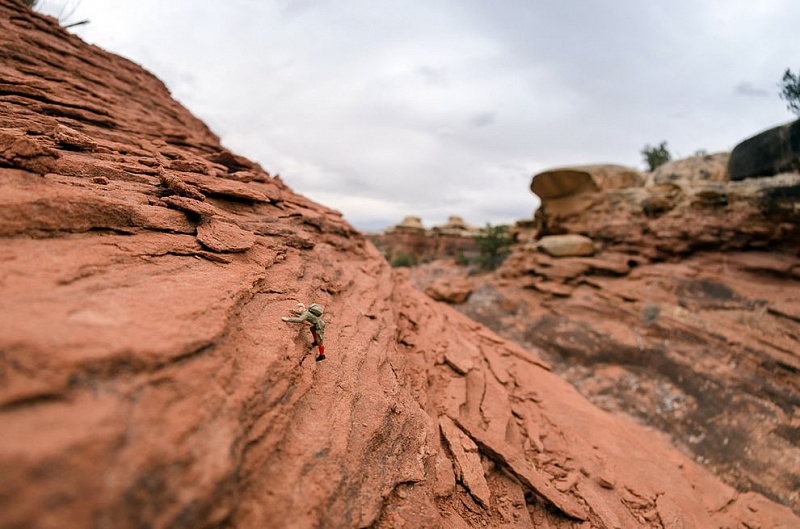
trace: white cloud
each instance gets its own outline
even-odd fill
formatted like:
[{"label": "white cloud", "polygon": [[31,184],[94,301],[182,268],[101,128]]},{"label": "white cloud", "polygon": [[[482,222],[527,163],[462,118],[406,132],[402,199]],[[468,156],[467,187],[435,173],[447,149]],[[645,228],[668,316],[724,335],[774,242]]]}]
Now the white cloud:
[{"label": "white cloud", "polygon": [[[787,0],[700,0],[692,2],[621,0],[600,5],[577,0],[557,2],[454,0],[435,2],[412,0],[394,2],[311,0],[248,2],[82,0],[74,17],[91,19],[90,25],[74,30],[88,40],[139,62],[163,79],[175,96],[219,134],[226,146],[261,163],[269,172],[278,173],[297,191],[341,212],[358,228],[395,224],[405,215],[416,214],[433,224],[455,213],[475,224],[529,218],[537,202],[527,189],[532,175],[549,167],[604,162],[643,167],[640,148],[666,140],[674,154],[728,150],[744,138],[791,118],[779,97],[742,97],[775,86],[800,48],[800,11]],[[64,2],[45,0],[53,9]]]},{"label": "white cloud", "polygon": [[769,91],[762,88],[755,87],[752,83],[746,82],[742,82],[736,85],[735,90],[736,94],[746,96],[762,97],[766,97],[770,95]]}]

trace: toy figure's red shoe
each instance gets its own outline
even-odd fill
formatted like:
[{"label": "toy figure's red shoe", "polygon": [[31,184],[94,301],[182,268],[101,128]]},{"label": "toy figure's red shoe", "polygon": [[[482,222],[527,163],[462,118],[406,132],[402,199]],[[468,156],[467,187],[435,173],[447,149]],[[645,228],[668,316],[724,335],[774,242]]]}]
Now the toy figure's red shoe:
[{"label": "toy figure's red shoe", "polygon": [[317,356],[315,360],[318,362],[326,359],[326,356],[323,354],[321,354]]}]

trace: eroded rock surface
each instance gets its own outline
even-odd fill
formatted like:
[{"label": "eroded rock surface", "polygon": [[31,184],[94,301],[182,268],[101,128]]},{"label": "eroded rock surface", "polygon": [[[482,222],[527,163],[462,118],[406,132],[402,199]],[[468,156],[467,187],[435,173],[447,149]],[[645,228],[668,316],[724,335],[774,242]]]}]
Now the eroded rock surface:
[{"label": "eroded rock surface", "polygon": [[[413,269],[414,283],[423,290],[432,284],[455,284],[467,277],[473,286],[470,298],[456,308],[527,348],[538,348],[555,369],[598,405],[664,431],[686,453],[742,491],[756,490],[799,511],[800,411],[800,228],[800,174],[790,173],[735,183],[721,178],[722,154],[674,162],[656,175],[648,175],[645,186],[605,190],[577,190],[579,202],[595,204],[591,209],[548,208],[550,199],[544,198],[545,209],[505,262],[492,274],[473,274],[444,260]],[[593,238],[596,253],[590,257],[549,255],[541,250],[552,237],[587,236]],[[561,194],[556,199],[561,205],[573,195]],[[548,178],[571,175],[554,171]],[[571,235],[541,236],[549,231]]]},{"label": "eroded rock surface", "polygon": [[[533,177],[532,188],[545,176],[551,187],[563,190],[558,196],[542,195],[542,208],[536,213],[537,221],[534,231],[538,237],[556,234],[577,234],[587,236],[610,251],[642,256],[649,260],[666,260],[706,249],[729,251],[771,248],[789,241],[800,241],[797,212],[800,207],[800,173],[784,173],[770,177],[733,182],[728,180],[720,181],[720,156],[700,156],[672,165],[673,170],[665,169],[658,181],[651,174],[645,179],[649,184],[604,189],[597,185],[573,186],[574,175],[569,171],[547,171]],[[705,178],[691,171],[710,175]]]},{"label": "eroded rock surface", "polygon": [[[335,212],[308,201],[246,159],[223,150],[212,133],[171,98],[162,84],[136,65],[87,45],[13,0],[0,0],[0,199],[0,527],[194,528],[201,527],[654,527],[795,527],[799,519],[788,509],[752,492],[738,493],[645,428],[597,409],[554,373],[536,351],[524,349],[413,288],[404,273],[393,271],[377,250]],[[313,363],[307,331],[279,321],[299,301],[317,301],[326,307],[328,361]]]}]

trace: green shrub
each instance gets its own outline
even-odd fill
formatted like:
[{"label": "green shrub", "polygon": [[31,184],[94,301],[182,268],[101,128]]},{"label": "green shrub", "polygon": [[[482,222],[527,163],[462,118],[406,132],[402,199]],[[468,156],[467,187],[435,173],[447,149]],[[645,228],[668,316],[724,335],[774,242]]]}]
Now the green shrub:
[{"label": "green shrub", "polygon": [[782,79],[782,83],[778,85],[781,89],[780,97],[786,101],[788,109],[795,114],[800,116],[800,77],[793,74],[790,69],[787,69]]},{"label": "green shrub", "polygon": [[503,225],[493,226],[487,223],[481,234],[475,238],[476,244],[478,245],[480,253],[478,257],[478,262],[482,268],[492,270],[498,267],[510,253],[509,246],[513,243],[513,239],[508,233],[509,229],[509,225]]},{"label": "green shrub", "polygon": [[411,255],[403,253],[398,253],[391,261],[390,263],[393,268],[402,267],[412,267],[416,265],[417,261],[415,257]]},{"label": "green shrub", "polygon": [[469,266],[471,263],[470,259],[465,255],[463,251],[458,251],[458,252],[455,258],[456,264],[460,266]]},{"label": "green shrub", "polygon": [[654,171],[658,167],[671,160],[671,155],[667,148],[667,142],[663,141],[658,147],[652,147],[647,144],[641,152],[650,171]]}]

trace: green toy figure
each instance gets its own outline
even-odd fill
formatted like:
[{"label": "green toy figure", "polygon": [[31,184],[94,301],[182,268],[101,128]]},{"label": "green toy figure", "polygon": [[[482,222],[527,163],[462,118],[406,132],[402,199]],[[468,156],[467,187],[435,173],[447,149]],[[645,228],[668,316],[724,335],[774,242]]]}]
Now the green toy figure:
[{"label": "green toy figure", "polygon": [[298,303],[298,308],[290,310],[297,317],[281,317],[282,321],[290,323],[301,323],[307,320],[311,325],[311,331],[313,339],[312,347],[317,345],[319,352],[316,361],[318,362],[326,359],[323,342],[324,336],[325,323],[321,318],[324,311],[323,307],[315,303],[311,304],[307,309],[303,303]]}]

